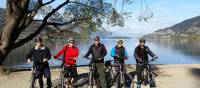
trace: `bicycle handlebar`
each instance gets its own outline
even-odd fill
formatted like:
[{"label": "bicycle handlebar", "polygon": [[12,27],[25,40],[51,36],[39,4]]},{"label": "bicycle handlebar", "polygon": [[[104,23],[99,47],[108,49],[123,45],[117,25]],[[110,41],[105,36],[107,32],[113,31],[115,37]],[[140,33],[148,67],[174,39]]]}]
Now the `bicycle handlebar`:
[{"label": "bicycle handlebar", "polygon": [[142,61],[139,63],[143,64],[147,64],[156,60],[156,58],[153,58],[147,61]]},{"label": "bicycle handlebar", "polygon": [[92,60],[92,58],[86,57],[82,57],[84,58]]}]

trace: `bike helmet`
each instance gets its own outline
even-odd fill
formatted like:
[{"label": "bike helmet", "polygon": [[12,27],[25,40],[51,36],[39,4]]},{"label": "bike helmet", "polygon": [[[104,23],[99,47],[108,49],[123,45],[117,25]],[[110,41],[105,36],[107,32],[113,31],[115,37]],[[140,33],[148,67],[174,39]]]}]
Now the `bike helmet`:
[{"label": "bike helmet", "polygon": [[123,43],[123,40],[117,40],[117,43]]},{"label": "bike helmet", "polygon": [[42,38],[41,37],[37,37],[36,39],[35,37],[35,42],[42,42]]},{"label": "bike helmet", "polygon": [[141,43],[145,43],[147,41],[143,38],[140,38],[139,41]]},{"label": "bike helmet", "polygon": [[93,40],[100,40],[100,37],[98,36],[94,36]]},{"label": "bike helmet", "polygon": [[75,41],[71,36],[68,40],[69,43],[75,43]]}]

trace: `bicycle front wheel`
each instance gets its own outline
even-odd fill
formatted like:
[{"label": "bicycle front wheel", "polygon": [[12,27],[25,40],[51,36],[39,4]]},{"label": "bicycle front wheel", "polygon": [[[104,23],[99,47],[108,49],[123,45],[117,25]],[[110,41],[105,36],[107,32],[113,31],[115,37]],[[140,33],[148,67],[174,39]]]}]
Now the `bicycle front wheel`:
[{"label": "bicycle front wheel", "polygon": [[92,72],[89,72],[89,88],[93,88],[93,76]]},{"label": "bicycle front wheel", "polygon": [[65,79],[63,74],[61,72],[60,77],[60,88],[65,88]]},{"label": "bicycle front wheel", "polygon": [[150,88],[156,88],[156,83],[154,78],[151,74],[149,77],[149,84]]},{"label": "bicycle front wheel", "polygon": [[31,76],[30,81],[29,88],[34,88],[36,85],[34,77],[34,73],[32,73]]}]

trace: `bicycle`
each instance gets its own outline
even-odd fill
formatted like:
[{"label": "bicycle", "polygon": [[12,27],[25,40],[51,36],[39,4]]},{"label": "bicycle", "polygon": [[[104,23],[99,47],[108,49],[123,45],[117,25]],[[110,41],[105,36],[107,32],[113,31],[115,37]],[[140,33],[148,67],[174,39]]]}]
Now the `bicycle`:
[{"label": "bicycle", "polygon": [[98,74],[95,63],[97,62],[97,61],[91,58],[87,58],[85,59],[90,59],[91,60],[89,64],[89,71],[88,75],[89,79],[88,77],[89,83],[89,87],[92,88],[93,88],[93,87],[95,84],[96,82],[96,86],[99,87],[100,87],[100,83],[98,78]]},{"label": "bicycle", "polygon": [[[134,88],[134,79],[133,78],[129,73],[125,72],[124,71],[123,64],[117,65],[113,65],[111,64],[112,60],[109,60],[105,62],[105,66],[107,70],[107,75],[111,74],[110,78],[111,77],[110,81],[111,80],[110,82],[107,82],[110,88],[111,87],[115,85],[117,85],[118,88],[123,88],[121,87],[126,88]],[[119,67],[119,73],[118,71],[115,76],[113,73],[112,66],[113,67]],[[110,79],[108,78],[107,78],[108,80]],[[119,83],[116,83],[117,82]],[[130,85],[127,85],[128,84]]]},{"label": "bicycle", "polygon": [[31,60],[30,64],[32,64],[31,71],[31,76],[29,82],[30,80],[30,83],[29,88],[34,88],[36,85],[34,77],[35,73],[35,69],[33,65],[33,62]]},{"label": "bicycle", "polygon": [[61,66],[59,67],[61,67],[60,70],[60,75],[59,73],[60,79],[60,85],[61,83],[60,87],[63,88],[65,88],[65,78],[63,72],[64,74],[64,64],[63,59],[58,59],[56,60],[61,60],[62,62]]},{"label": "bicycle", "polygon": [[143,71],[141,75],[141,84],[145,84],[145,85],[149,84],[150,88],[156,88],[156,84],[154,76],[155,78],[157,75],[157,74],[153,72],[153,70],[151,66],[151,64],[148,64],[153,61],[155,60],[153,59],[152,59],[148,61],[143,63],[144,64],[141,64],[145,66]]},{"label": "bicycle", "polygon": [[[65,86],[66,82],[65,83],[66,78],[64,76],[64,69],[65,71],[64,60],[59,58],[56,60],[61,60],[62,62],[60,70],[60,75],[59,73],[60,79],[60,85],[61,83],[60,88],[68,88],[68,86]],[[70,87],[73,87],[73,83],[69,84],[72,86]],[[69,81],[69,80],[68,79],[68,81]],[[71,80],[70,79],[70,81],[71,81]]]}]

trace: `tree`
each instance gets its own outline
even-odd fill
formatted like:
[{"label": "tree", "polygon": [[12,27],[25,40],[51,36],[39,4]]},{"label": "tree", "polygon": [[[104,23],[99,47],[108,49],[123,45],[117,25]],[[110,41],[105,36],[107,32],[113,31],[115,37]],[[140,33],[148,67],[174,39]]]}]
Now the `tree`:
[{"label": "tree", "polygon": [[[85,22],[82,20],[87,20],[87,22],[92,23],[99,26],[101,25],[103,20],[105,21],[106,17],[108,20],[109,18],[107,14],[113,14],[112,10],[110,13],[110,11],[112,7],[112,5],[108,3],[103,3],[106,1],[102,0],[63,0],[63,3],[59,5],[46,14],[42,19],[34,19],[38,12],[41,8],[50,4],[54,2],[56,0],[48,0],[50,1],[42,0],[7,0],[6,5],[6,10],[5,23],[3,29],[2,27],[0,38],[1,36],[0,43],[0,66],[2,66],[5,59],[8,54],[14,49],[21,46],[31,40],[35,37],[43,30],[45,26],[52,25],[58,28],[61,28],[57,26],[61,26],[66,25],[73,23],[78,23],[80,24]],[[64,18],[62,22],[55,22],[52,18],[56,18],[55,14],[60,8],[65,7],[65,14],[70,13],[74,16],[72,18],[67,20],[67,22]],[[34,22],[41,22],[40,26],[36,29],[37,30],[26,37],[22,39],[18,39],[21,33],[27,29],[30,25],[30,24]],[[115,12],[114,14],[118,16],[120,15]],[[88,27],[95,26],[90,24]],[[116,20],[118,19],[116,19],[112,17],[112,19]],[[78,8],[75,7],[78,6]],[[125,0],[128,1],[130,0]]]}]

